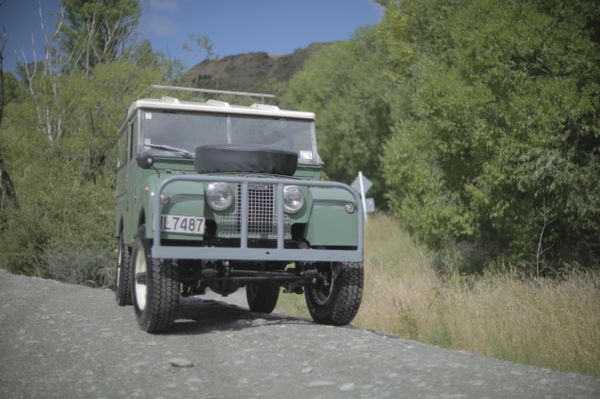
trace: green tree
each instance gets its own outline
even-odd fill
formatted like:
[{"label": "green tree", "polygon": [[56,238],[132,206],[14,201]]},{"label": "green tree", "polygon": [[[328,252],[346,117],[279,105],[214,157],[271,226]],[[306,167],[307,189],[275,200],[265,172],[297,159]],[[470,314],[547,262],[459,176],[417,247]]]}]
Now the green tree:
[{"label": "green tree", "polygon": [[131,62],[140,67],[151,67],[161,72],[160,82],[170,82],[177,83],[182,80],[183,75],[186,68],[182,61],[175,58],[171,58],[166,54],[162,52],[153,51],[151,44],[148,40],[144,40],[130,47],[127,59]]},{"label": "green tree", "polygon": [[[77,58],[57,57],[50,51],[41,63],[21,64],[21,82],[7,74],[5,115],[0,131],[0,145],[5,163],[11,167],[11,177],[19,197],[19,207],[0,210],[4,229],[11,233],[0,235],[0,266],[15,271],[56,277],[73,281],[69,276],[79,276],[79,282],[90,280],[108,283],[102,271],[112,261],[114,193],[115,135],[128,106],[147,91],[150,84],[160,82],[174,63],[142,43],[132,51],[124,47],[126,42],[117,40],[117,52],[107,51],[106,56],[84,64],[71,63]],[[121,23],[124,14],[117,8],[128,2],[65,2],[68,22],[59,26],[58,33],[67,26],[67,32],[85,33],[85,29],[96,25],[99,14],[108,15],[110,21]],[[65,35],[59,39],[54,35],[48,45],[49,50],[71,43]],[[102,46],[109,48],[116,39],[108,37]],[[71,55],[82,49],[73,45]],[[91,46],[86,51],[96,52]]]},{"label": "green tree", "polygon": [[[466,2],[438,1],[425,2],[405,1],[399,8],[411,17],[408,40],[419,54],[414,99],[410,109],[402,108],[395,112],[409,116],[398,120],[384,158],[385,171],[390,189],[388,197],[396,214],[427,242],[438,249],[448,241],[466,240],[476,242],[492,254],[507,256],[537,265],[537,272],[550,258],[555,265],[563,260],[577,260],[591,266],[598,264],[600,230],[594,221],[600,220],[600,192],[596,177],[599,169],[600,129],[597,120],[600,103],[600,52],[598,46],[598,12],[591,1],[570,2],[512,1],[501,3],[485,0]],[[431,13],[442,8],[443,12],[435,15],[435,24]]]},{"label": "green tree", "polygon": [[[4,229],[5,215],[8,210],[16,205],[16,196],[13,185],[4,161],[3,150],[0,145],[0,231]],[[7,35],[3,25],[0,34],[0,126],[1,128],[5,105],[11,101],[16,95],[13,82],[15,78],[9,73],[6,78],[3,69],[4,53]],[[4,2],[0,0],[0,9]]]},{"label": "green tree", "polygon": [[[115,134],[129,104],[141,95],[151,83],[158,81],[162,72],[151,67],[143,68],[128,62],[98,64],[90,75],[82,71],[60,76],[57,82],[58,95],[56,105],[63,113],[63,134],[51,141],[38,129],[35,109],[40,100],[30,94],[7,105],[5,123],[0,131],[0,148],[11,148],[6,154],[6,161],[15,172],[11,175],[20,200],[19,208],[11,210],[5,228],[12,234],[0,236],[1,265],[16,271],[31,273],[39,266],[38,273],[45,273],[51,259],[63,259],[73,257],[82,250],[105,251],[109,256],[112,246],[114,195]],[[43,85],[46,77],[39,77],[34,84]]]},{"label": "green tree", "polygon": [[360,29],[352,40],[333,44],[313,55],[306,63],[303,69],[292,80],[284,98],[284,103],[298,108],[317,112],[317,130],[320,155],[325,161],[325,170],[328,176],[339,181],[351,182],[360,170],[374,180],[374,196],[381,201],[385,183],[381,172],[381,159],[383,144],[389,136],[391,123],[388,96],[395,83],[385,74],[386,64],[389,60],[381,56],[382,44],[377,31],[372,29]]},{"label": "green tree", "polygon": [[184,50],[192,54],[199,52],[205,54],[205,59],[214,61],[218,60],[218,56],[214,52],[213,45],[208,36],[204,35],[199,36],[191,32],[188,36],[188,40],[184,42],[182,46]]},{"label": "green tree", "polygon": [[116,61],[122,57],[128,48],[128,41],[136,28],[140,14],[140,5],[138,0],[61,0],[61,4],[64,10],[65,23],[62,24],[59,30],[60,34],[59,45],[65,59],[65,64],[74,68],[81,68],[89,72],[96,64]]},{"label": "green tree", "polygon": [[351,41],[335,45],[313,57],[291,83],[286,100],[291,104],[317,111],[321,150],[329,176],[349,182],[359,168],[374,178],[391,211],[419,238],[438,250],[458,242],[470,243],[491,258],[504,257],[533,266],[536,272],[565,261],[577,261],[590,266],[598,266],[600,257],[600,192],[598,180],[600,145],[600,47],[600,10],[592,0],[566,2],[537,0],[497,2],[489,0],[405,0],[378,2],[386,6],[385,18],[376,27],[359,31]]}]

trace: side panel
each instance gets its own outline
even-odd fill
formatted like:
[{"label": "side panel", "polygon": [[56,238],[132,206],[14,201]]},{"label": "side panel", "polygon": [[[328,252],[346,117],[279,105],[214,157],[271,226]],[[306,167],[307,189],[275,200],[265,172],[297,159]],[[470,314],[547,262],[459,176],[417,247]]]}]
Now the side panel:
[{"label": "side panel", "polygon": [[335,189],[311,188],[313,201],[305,237],[311,246],[356,246],[358,242],[357,230],[358,214],[356,210],[352,213],[347,213],[345,209],[345,204],[355,204],[355,199],[345,190]]},{"label": "side panel", "polygon": [[128,147],[127,160],[127,164],[125,168],[127,175],[125,179],[125,212],[123,216],[124,222],[124,238],[126,245],[132,245],[137,231],[137,226],[139,214],[139,210],[141,206],[139,193],[143,188],[141,181],[144,177],[138,167],[135,159],[138,153],[139,131],[138,113],[127,126]]},{"label": "side panel", "polygon": [[129,198],[127,185],[129,169],[130,137],[133,124],[133,120],[127,122],[123,125],[122,129],[118,134],[117,140],[116,185],[116,202],[115,225],[115,237],[118,236],[121,226],[121,222],[125,223],[125,219],[128,211],[128,202]]},{"label": "side panel", "polygon": [[[157,173],[154,169],[146,170],[138,169],[137,174],[138,178],[135,185],[135,189],[132,189],[133,206],[128,213],[125,235],[126,239],[133,241],[137,233],[137,229],[140,215],[143,211],[145,218],[146,232],[147,238],[151,238],[155,235],[152,226],[152,221],[154,213],[154,199],[156,195],[156,189],[161,181],[172,176],[172,174],[162,171],[160,179],[157,175]],[[163,194],[169,197],[169,203],[161,207],[163,214],[168,214],[184,216],[204,216],[204,188],[202,183],[198,182],[175,182],[167,187],[164,191]],[[177,238],[189,240],[198,240],[202,237],[177,234],[164,234],[163,238],[175,239]]]},{"label": "side panel", "polygon": [[[162,193],[169,197],[169,204],[161,206],[161,213],[182,216],[197,216],[201,217],[205,216],[204,187],[202,183],[194,182],[175,182],[166,188]],[[144,192],[140,193],[143,199],[144,209],[146,213],[146,234],[148,238],[154,237],[154,232],[152,226],[152,221],[154,214],[154,197],[156,194],[156,188],[162,179],[157,182],[155,177],[149,176],[146,184],[149,188],[148,193]],[[201,240],[202,236],[197,236],[174,233],[168,234],[162,233],[161,238],[172,239]]]},{"label": "side panel", "polygon": [[321,168],[319,167],[310,166],[302,165],[299,164],[295,174],[294,173],[294,177],[305,179],[314,180],[320,180],[321,176]]},{"label": "side panel", "polygon": [[[150,187],[147,182],[151,182],[154,180],[148,176],[151,174],[155,175],[154,170],[144,170],[140,169],[135,165],[132,178],[133,182],[128,185],[128,210],[125,219],[125,229],[124,234],[125,240],[128,245],[132,244],[137,234],[139,220],[142,213],[144,213],[146,222],[150,217],[147,213],[152,210],[149,209],[147,204],[152,202],[147,199],[153,187]],[[143,189],[148,186],[149,188],[147,192]],[[134,160],[132,164],[136,164]],[[133,176],[135,176],[135,180],[133,180]]]}]

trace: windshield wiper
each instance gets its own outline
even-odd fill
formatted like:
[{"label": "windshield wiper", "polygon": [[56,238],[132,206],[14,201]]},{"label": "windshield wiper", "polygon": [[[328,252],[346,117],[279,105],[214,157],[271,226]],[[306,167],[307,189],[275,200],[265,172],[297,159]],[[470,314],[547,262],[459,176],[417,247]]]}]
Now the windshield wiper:
[{"label": "windshield wiper", "polygon": [[145,144],[145,146],[153,148],[165,150],[180,153],[187,157],[192,158],[193,154],[190,152],[184,149],[179,148],[167,145],[153,144]]}]

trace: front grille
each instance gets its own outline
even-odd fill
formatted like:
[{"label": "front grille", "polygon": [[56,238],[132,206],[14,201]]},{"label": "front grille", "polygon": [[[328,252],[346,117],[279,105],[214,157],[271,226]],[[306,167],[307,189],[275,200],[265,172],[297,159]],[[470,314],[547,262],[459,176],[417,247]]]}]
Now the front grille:
[{"label": "front grille", "polygon": [[[277,239],[277,218],[275,206],[275,186],[270,184],[256,183],[248,183],[248,237],[254,239]],[[236,200],[234,209],[224,212],[219,212],[216,217],[217,231],[217,237],[224,238],[239,238],[241,227],[241,215],[242,191],[241,183],[237,187]],[[290,220],[289,216],[284,214],[284,239],[291,239],[290,226]]]},{"label": "front grille", "polygon": [[[269,185],[255,184],[249,184],[248,191],[249,198],[248,217],[248,234],[257,236],[261,238],[266,238],[271,231],[274,225],[272,220],[277,217],[274,214],[274,187]],[[242,194],[241,185],[238,185],[237,196],[237,200],[236,207],[241,210]],[[241,227],[241,215],[238,214],[237,226],[238,232]]]}]

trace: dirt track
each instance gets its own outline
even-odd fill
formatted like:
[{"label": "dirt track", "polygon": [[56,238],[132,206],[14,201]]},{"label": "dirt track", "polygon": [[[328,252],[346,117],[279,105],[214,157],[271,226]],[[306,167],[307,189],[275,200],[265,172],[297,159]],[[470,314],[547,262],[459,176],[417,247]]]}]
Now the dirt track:
[{"label": "dirt track", "polygon": [[563,373],[480,357],[469,353],[447,350],[353,328],[332,328],[313,324],[307,320],[254,314],[240,307],[217,301],[196,298],[184,300],[177,323],[169,334],[149,335],[138,330],[131,307],[118,308],[111,291],[64,284],[53,281],[12,275],[0,269],[0,398],[49,397],[118,398],[122,397],[181,398],[325,398],[346,397],[385,398],[600,398],[600,379]]}]

